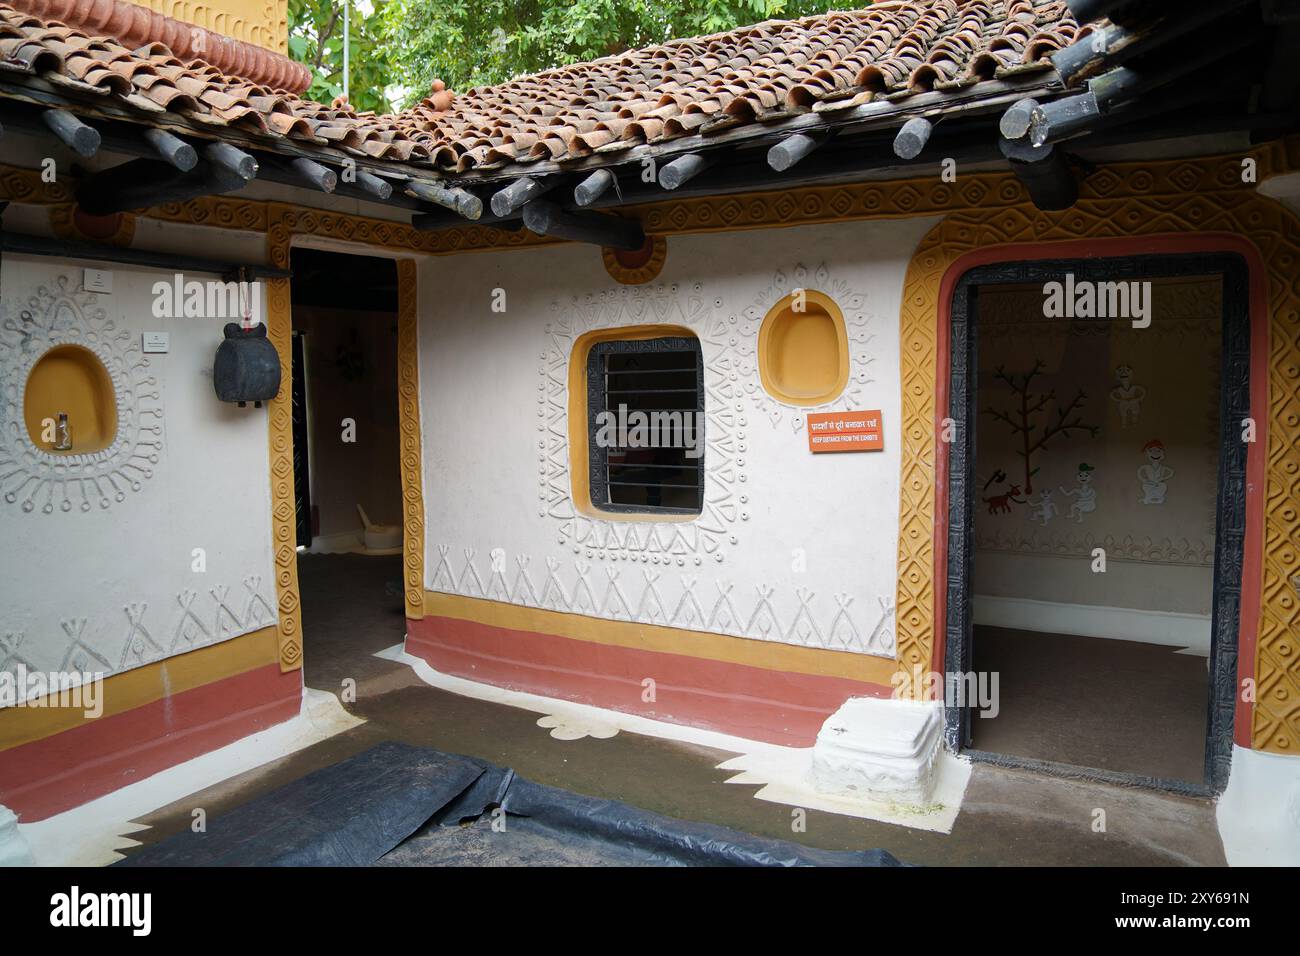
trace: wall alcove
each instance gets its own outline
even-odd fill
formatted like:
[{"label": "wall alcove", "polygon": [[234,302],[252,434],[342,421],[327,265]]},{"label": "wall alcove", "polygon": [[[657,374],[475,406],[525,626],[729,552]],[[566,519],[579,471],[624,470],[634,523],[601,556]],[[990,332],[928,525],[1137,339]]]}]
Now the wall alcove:
[{"label": "wall alcove", "polygon": [[[118,427],[116,397],[110,374],[98,357],[87,348],[65,343],[49,349],[34,365],[27,379],[24,397],[24,418],[30,440],[38,449],[51,454],[88,454],[108,448],[114,441]],[[57,440],[48,422],[57,422],[60,413],[67,413],[71,434],[71,449],[56,449]]]},{"label": "wall alcove", "polygon": [[842,393],[848,382],[849,356],[846,328],[841,310],[829,296],[813,290],[797,290],[779,301],[768,311],[759,332],[758,357],[760,376],[764,389],[778,401],[797,406],[816,406],[832,401]]}]

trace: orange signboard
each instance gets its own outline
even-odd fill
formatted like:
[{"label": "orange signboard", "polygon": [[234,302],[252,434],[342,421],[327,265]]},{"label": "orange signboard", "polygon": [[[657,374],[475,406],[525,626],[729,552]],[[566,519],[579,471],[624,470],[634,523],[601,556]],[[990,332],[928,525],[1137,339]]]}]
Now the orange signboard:
[{"label": "orange signboard", "polygon": [[858,451],[877,451],[883,449],[883,431],[881,410],[811,413],[807,417],[807,429],[810,451],[814,453]]}]

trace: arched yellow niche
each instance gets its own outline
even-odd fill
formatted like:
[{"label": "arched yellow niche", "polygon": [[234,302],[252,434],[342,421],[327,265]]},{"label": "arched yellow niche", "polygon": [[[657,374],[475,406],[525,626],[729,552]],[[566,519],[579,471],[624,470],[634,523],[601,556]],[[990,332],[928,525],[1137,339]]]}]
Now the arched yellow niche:
[{"label": "arched yellow niche", "polygon": [[[49,349],[34,364],[25,382],[23,412],[29,438],[36,447],[49,454],[88,454],[110,447],[116,436],[118,423],[116,394],[108,371],[96,355],[88,349],[74,344],[63,344]],[[71,449],[58,450],[54,424],[60,413],[67,415],[72,441]]]},{"label": "arched yellow niche", "polygon": [[816,290],[796,290],[776,303],[768,312],[760,328],[758,343],[758,363],[761,381],[765,390],[780,402],[797,406],[816,406],[832,401],[843,392],[849,378],[849,352],[846,328],[842,312],[830,296]]}]

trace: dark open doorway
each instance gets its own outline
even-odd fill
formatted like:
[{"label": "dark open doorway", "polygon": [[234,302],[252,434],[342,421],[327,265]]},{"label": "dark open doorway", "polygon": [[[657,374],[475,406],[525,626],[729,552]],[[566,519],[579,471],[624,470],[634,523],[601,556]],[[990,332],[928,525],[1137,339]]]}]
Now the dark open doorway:
[{"label": "dark open doorway", "polygon": [[379,646],[394,644],[393,636],[374,622],[402,621],[401,558],[402,507],[397,359],[398,276],[392,259],[295,248],[291,256],[295,480],[306,677],[309,685],[334,687],[336,675],[315,673],[314,659],[351,659],[351,655],[312,655],[315,642],[342,640],[354,648],[367,645],[370,631],[383,631]]},{"label": "dark open doorway", "polygon": [[[1197,792],[1224,787],[1231,757],[1245,514],[1244,480],[1248,448],[1240,428],[1249,415],[1250,324],[1246,265],[1238,256],[1200,254],[1015,262],[975,268],[957,282],[951,307],[950,413],[955,428],[949,451],[945,667],[952,686],[962,674],[997,672],[1000,692],[993,718],[978,717],[969,705],[948,708],[948,744],[978,758]],[[1119,290],[1147,296],[1115,310]]]}]

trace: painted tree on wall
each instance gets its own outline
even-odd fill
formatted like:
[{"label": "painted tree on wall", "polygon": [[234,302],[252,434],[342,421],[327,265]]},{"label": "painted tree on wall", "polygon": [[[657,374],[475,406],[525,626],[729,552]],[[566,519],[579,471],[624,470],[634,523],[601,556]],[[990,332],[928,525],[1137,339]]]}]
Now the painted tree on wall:
[{"label": "painted tree on wall", "polygon": [[[995,370],[994,377],[1009,387],[1014,397],[1011,407],[1004,410],[990,406],[983,409],[985,413],[1008,426],[1021,443],[1017,454],[1022,460],[1024,471],[1023,493],[1027,495],[1033,493],[1032,481],[1039,468],[1034,466],[1035,456],[1053,440],[1081,430],[1095,438],[1100,426],[1085,423],[1080,416],[1088,397],[1082,388],[1065,406],[1058,402],[1054,388],[1043,392],[1034,391],[1033,384],[1046,367],[1042,360],[1035,360],[1033,367],[1023,374],[1008,373],[1001,365]],[[1056,404],[1055,417],[1050,415],[1048,409],[1051,404]]]}]

